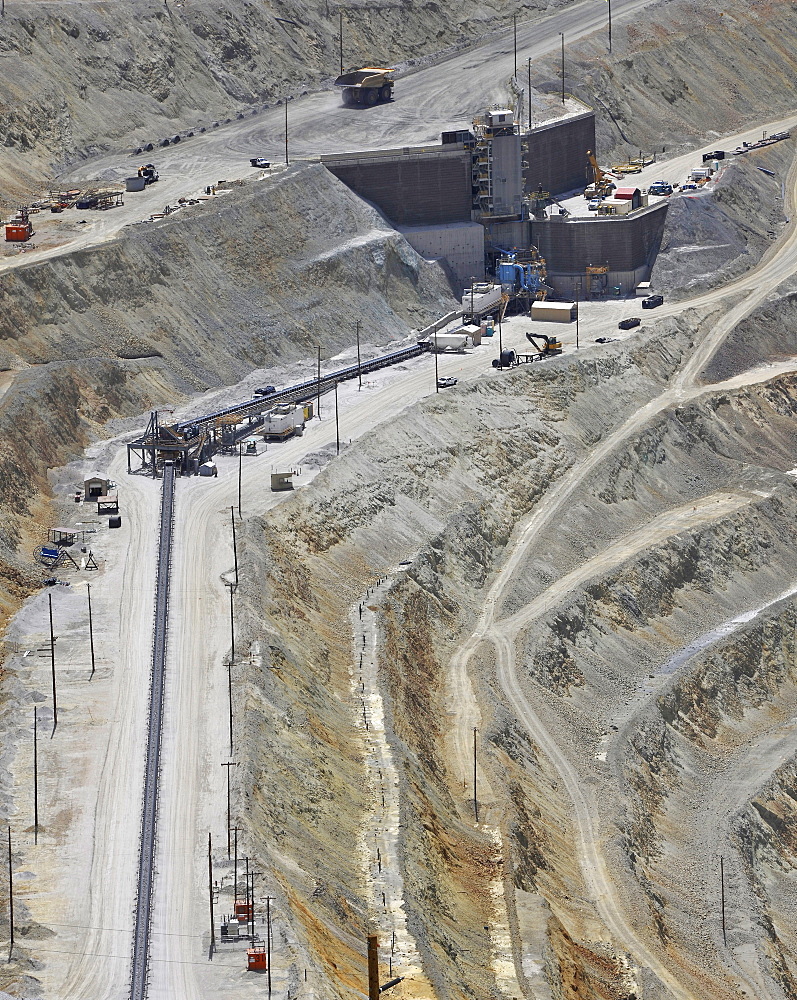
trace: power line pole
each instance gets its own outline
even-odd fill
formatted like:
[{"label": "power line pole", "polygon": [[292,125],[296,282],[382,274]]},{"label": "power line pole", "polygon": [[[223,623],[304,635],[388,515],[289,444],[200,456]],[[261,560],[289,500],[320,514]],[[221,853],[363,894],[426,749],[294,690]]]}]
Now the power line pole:
[{"label": "power line pole", "polygon": [[723,937],[724,945],[727,946],[725,912],[725,901],[724,878],[724,864],[723,857],[720,855],[721,892],[721,904],[722,926]]},{"label": "power line pole", "polygon": [[93,636],[93,622],[92,615],[91,592],[91,584],[87,582],[89,630],[91,659],[91,670],[90,679],[93,678],[95,671],[95,652]]},{"label": "power line pole", "polygon": [[34,706],[33,756],[33,771],[34,793],[34,843],[37,844],[39,823],[38,814],[38,763],[37,758],[38,754],[37,745],[37,706]]},{"label": "power line pole", "polygon": [[233,828],[234,832],[234,884],[233,899],[234,905],[233,909],[235,910],[235,904],[237,901],[237,880],[238,858],[238,829],[237,825]]},{"label": "power line pole", "polygon": [[8,825],[8,862],[9,884],[9,903],[10,925],[10,933],[9,960],[11,960],[14,944],[14,923],[13,900],[13,877],[12,858],[11,835],[11,829]]},{"label": "power line pole", "polygon": [[565,50],[564,33],[560,33],[561,37],[561,65],[562,87],[562,104],[565,105]]},{"label": "power line pole", "polygon": [[271,920],[270,903],[273,897],[267,896],[266,898],[267,910],[267,962],[268,984],[268,996],[270,1000],[272,988],[271,973]]},{"label": "power line pole", "polygon": [[344,70],[343,65],[343,15],[342,10],[339,13],[339,51],[340,75],[343,75]]},{"label": "power line pole", "polygon": [[611,4],[611,0],[608,0],[608,43],[609,53],[613,52],[612,51],[612,21]]},{"label": "power line pole", "polygon": [[288,141],[288,99],[286,95],[285,102],[285,163],[287,167],[289,164]]},{"label": "power line pole", "polygon": [[320,414],[321,409],[320,405],[321,399],[321,345],[318,343],[317,350],[317,396],[316,413],[318,418],[320,419],[321,413]]},{"label": "power line pole", "polygon": [[209,831],[208,838],[208,861],[209,883],[209,900],[210,922],[210,932],[211,942],[210,949],[211,959],[215,948],[215,929],[214,914],[213,891],[212,845],[211,833]]},{"label": "power line pole", "polygon": [[478,729],[474,726],[473,733],[473,778],[474,800],[474,807],[476,823],[479,821],[478,812],[477,787],[477,742],[476,738]]},{"label": "power line pole", "polygon": [[515,12],[513,15],[513,29],[514,51],[514,78],[517,79],[517,15]]},{"label": "power line pole", "polygon": [[339,423],[338,394],[338,383],[336,379],[334,387],[335,393],[335,411],[336,433],[336,454],[339,454],[340,450]]},{"label": "power line pole", "polygon": [[57,697],[56,684],[55,661],[55,639],[53,629],[52,598],[52,594],[48,594],[51,658],[52,691],[53,701],[53,711],[54,715],[53,724],[53,735],[57,726]]},{"label": "power line pole", "polygon": [[231,514],[232,536],[234,559],[235,585],[238,585],[239,581],[238,562],[237,553],[236,534],[234,516],[234,507],[231,506]]},{"label": "power line pole", "polygon": [[239,441],[239,449],[238,484],[238,510],[239,518],[242,518],[242,467],[243,443]]},{"label": "power line pole", "polygon": [[579,350],[579,292],[577,287],[576,290],[576,349]]},{"label": "power line pole", "polygon": [[438,358],[438,332],[435,328],[434,339],[435,337],[434,344],[435,372],[435,377],[436,391],[438,394],[440,390],[439,383]]},{"label": "power line pole", "polygon": [[358,391],[362,388],[361,356],[360,349],[360,339],[359,335],[360,327],[360,322],[359,319],[356,323],[356,337],[357,347],[358,369],[358,376],[359,380]]},{"label": "power line pole", "polygon": [[231,654],[228,663],[228,695],[229,717],[229,732],[230,756],[233,757],[233,711],[232,680],[231,676],[232,666],[235,656],[234,629],[234,605],[233,601],[234,589],[230,583],[229,587],[230,601]]},{"label": "power line pole", "polygon": [[221,766],[227,768],[227,850],[227,856],[229,861],[231,854],[231,829],[230,825],[231,813],[230,772],[230,768],[234,766],[238,766],[236,762],[221,763]]}]

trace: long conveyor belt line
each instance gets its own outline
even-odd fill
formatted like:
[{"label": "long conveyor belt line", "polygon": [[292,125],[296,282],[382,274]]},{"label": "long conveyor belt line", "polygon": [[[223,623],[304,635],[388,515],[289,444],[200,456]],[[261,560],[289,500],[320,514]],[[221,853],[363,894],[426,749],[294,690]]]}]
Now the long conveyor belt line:
[{"label": "long conveyor belt line", "polygon": [[177,427],[181,432],[191,427],[198,428],[211,423],[222,417],[236,414],[243,417],[249,413],[257,413],[270,408],[279,403],[297,402],[312,398],[317,392],[325,392],[333,388],[336,383],[370,373],[411,359],[429,351],[431,346],[429,342],[420,342],[412,346],[353,365],[322,376],[320,380],[311,379],[266,396],[260,396],[218,411],[181,422]]},{"label": "long conveyor belt line", "polygon": [[147,990],[151,910],[156,834],[159,777],[168,614],[169,583],[174,507],[174,487],[175,473],[173,463],[166,462],[163,472],[160,530],[155,601],[155,609],[145,777],[139,855],[139,869],[130,995],[131,1000],[145,1000]]}]

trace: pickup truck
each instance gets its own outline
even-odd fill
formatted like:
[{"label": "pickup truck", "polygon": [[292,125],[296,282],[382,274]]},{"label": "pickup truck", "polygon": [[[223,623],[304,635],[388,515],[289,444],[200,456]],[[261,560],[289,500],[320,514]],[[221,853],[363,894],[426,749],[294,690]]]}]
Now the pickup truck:
[{"label": "pickup truck", "polygon": [[250,163],[252,167],[259,168],[267,168],[271,166],[270,161],[262,157],[255,157],[250,159]]}]

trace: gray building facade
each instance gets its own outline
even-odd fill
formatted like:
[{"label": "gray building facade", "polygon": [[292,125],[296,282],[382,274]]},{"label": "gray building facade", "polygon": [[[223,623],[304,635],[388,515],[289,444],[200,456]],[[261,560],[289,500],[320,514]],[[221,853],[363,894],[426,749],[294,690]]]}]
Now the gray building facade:
[{"label": "gray building facade", "polygon": [[427,226],[471,221],[471,193],[472,175],[471,154],[461,143],[443,146],[407,147],[400,149],[326,155],[321,157],[322,164],[357,194],[376,205],[397,226]]},{"label": "gray building facade", "polygon": [[524,192],[529,195],[541,185],[543,190],[558,195],[586,186],[587,150],[595,150],[595,113],[586,107],[583,113],[534,127],[521,136],[524,184]]}]

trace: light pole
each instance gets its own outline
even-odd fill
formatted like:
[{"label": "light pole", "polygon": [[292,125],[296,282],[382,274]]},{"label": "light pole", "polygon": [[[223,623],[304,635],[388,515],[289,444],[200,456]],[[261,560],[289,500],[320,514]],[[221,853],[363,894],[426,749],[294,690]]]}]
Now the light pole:
[{"label": "light pole", "polygon": [[474,276],[471,276],[471,322],[475,321],[474,320],[474,287],[476,279]]},{"label": "light pole", "polygon": [[289,164],[288,139],[288,99],[286,95],[285,102],[285,163],[287,167]]},{"label": "light pole", "polygon": [[532,108],[531,85],[531,56],[528,59],[528,106],[529,128],[531,131],[532,125]]},{"label": "light pole", "polygon": [[440,391],[439,383],[438,364],[438,332],[435,328],[434,337],[435,338],[434,343],[435,369],[435,373],[436,393]]},{"label": "light pole", "polygon": [[[562,104],[565,105],[565,52],[564,33],[560,33],[561,39],[561,66],[562,88]],[[286,110],[286,116],[287,114],[287,108]]]},{"label": "light pole", "polygon": [[513,13],[513,24],[514,70],[514,78],[517,79],[517,14]]}]

